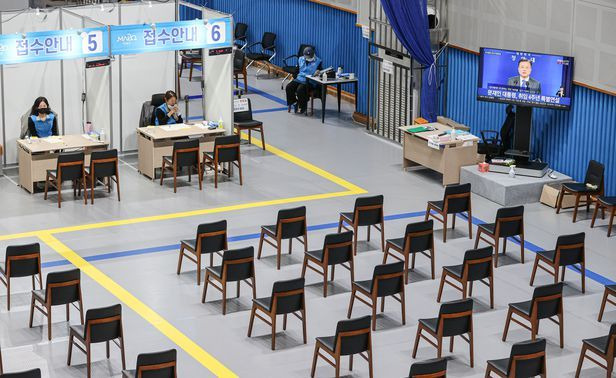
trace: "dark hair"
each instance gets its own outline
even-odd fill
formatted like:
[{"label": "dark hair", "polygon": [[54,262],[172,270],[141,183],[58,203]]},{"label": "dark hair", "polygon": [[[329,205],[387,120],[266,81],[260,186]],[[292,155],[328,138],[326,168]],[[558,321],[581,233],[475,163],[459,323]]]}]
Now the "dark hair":
[{"label": "dark hair", "polygon": [[39,113],[38,111],[39,105],[40,107],[41,102],[45,102],[48,108],[49,108],[49,103],[47,99],[47,98],[40,96],[42,97],[39,97],[35,100],[33,105],[31,109],[31,115],[36,115]]},{"label": "dark hair", "polygon": [[175,92],[171,90],[167,90],[164,97],[166,102],[172,98],[176,98],[177,101],[177,96]]},{"label": "dark hair", "polygon": [[521,58],[520,58],[518,62],[518,67],[520,64],[520,63],[524,62],[528,62],[532,68],[532,61],[524,57],[523,57]]}]

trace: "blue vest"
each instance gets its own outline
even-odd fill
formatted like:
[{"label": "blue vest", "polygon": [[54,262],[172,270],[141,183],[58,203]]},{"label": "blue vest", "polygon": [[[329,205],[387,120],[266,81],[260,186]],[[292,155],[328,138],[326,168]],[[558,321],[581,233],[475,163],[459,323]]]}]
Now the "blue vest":
[{"label": "blue vest", "polygon": [[36,131],[38,136],[42,138],[52,136],[52,132],[55,115],[52,113],[47,116],[45,121],[38,119],[36,115],[32,115],[31,118],[35,126]]},{"label": "blue vest", "polygon": [[[166,103],[164,103],[157,108],[158,109],[162,110],[165,115],[167,115],[169,111],[169,110]],[[169,117],[169,119],[167,122],[168,125],[177,123],[174,117]],[[155,125],[158,126],[159,126],[159,121],[157,116],[155,116]]]},{"label": "blue vest", "polygon": [[311,62],[306,61],[305,57],[301,56],[298,61],[299,67],[299,72],[297,77],[295,80],[305,85],[306,81],[306,76],[312,76],[316,72],[318,68],[321,63],[321,59],[317,57]]}]

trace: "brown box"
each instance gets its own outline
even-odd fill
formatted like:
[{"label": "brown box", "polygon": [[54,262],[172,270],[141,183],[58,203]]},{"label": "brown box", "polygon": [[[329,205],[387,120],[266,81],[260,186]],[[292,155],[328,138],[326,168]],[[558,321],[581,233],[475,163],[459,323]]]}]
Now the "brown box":
[{"label": "brown box", "polygon": [[[558,203],[558,199],[562,183],[553,183],[551,184],[545,184],[543,187],[542,193],[540,198],[540,202],[555,209]],[[575,196],[565,196],[562,204],[562,208],[573,208],[575,204]]]}]

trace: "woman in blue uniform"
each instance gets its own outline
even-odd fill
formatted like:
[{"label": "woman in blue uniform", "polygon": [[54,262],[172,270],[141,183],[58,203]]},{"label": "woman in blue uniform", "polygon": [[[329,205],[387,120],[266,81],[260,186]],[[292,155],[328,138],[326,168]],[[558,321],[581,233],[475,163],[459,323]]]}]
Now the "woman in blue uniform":
[{"label": "woman in blue uniform", "polygon": [[306,113],[309,96],[308,91],[308,85],[306,77],[318,74],[317,72],[321,63],[321,59],[315,56],[314,49],[311,47],[306,47],[303,52],[303,56],[298,59],[299,71],[298,76],[286,86],[286,91],[288,110],[290,111],[292,106],[296,105],[295,109],[296,113],[299,107],[299,113]]},{"label": "woman in blue uniform", "polygon": [[33,104],[28,122],[28,131],[30,136],[42,138],[54,135],[58,135],[57,118],[55,114],[50,109],[48,100],[44,97],[38,97]]},{"label": "woman in blue uniform", "polygon": [[177,102],[177,95],[172,91],[170,90],[165,93],[165,103],[164,103],[155,109],[155,125],[161,125],[180,124],[184,122],[180,114],[179,109]]}]

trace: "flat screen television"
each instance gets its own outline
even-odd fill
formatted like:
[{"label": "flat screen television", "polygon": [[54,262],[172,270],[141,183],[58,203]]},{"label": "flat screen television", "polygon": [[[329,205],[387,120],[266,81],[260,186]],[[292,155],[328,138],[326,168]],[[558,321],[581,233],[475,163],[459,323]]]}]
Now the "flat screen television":
[{"label": "flat screen television", "polygon": [[553,108],[570,110],[572,99],[573,57],[556,55],[489,48],[480,48],[480,54],[477,99],[484,101],[499,102],[523,106]]}]

